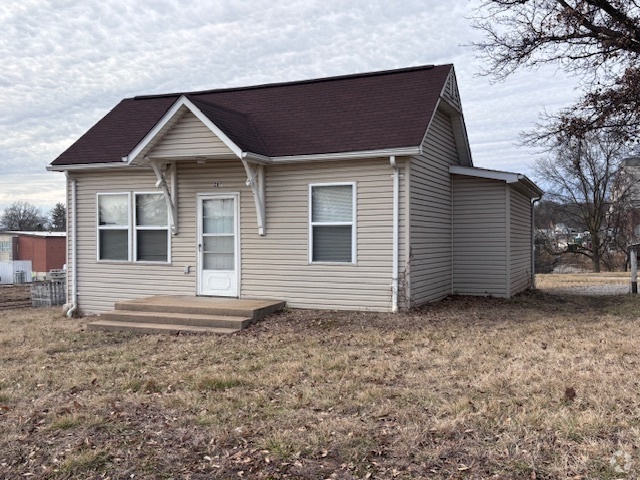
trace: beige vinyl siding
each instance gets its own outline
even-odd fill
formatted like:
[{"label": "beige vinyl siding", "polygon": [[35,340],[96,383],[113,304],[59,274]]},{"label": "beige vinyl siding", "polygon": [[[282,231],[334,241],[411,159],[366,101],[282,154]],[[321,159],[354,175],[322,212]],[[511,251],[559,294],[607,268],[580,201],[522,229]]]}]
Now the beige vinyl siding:
[{"label": "beige vinyl siding", "polygon": [[158,294],[179,294],[192,295],[195,291],[195,271],[188,275],[183,274],[183,265],[195,265],[195,236],[189,236],[188,224],[194,222],[194,216],[180,218],[179,228],[184,227],[183,232],[172,238],[172,265],[164,264],[116,262],[98,262],[96,256],[96,192],[148,192],[155,191],[156,178],[149,169],[124,169],[117,172],[111,171],[77,174],[78,232],[78,304],[83,313],[111,310],[116,301]]},{"label": "beige vinyl siding", "polygon": [[526,289],[531,286],[531,257],[532,253],[531,236],[531,207],[529,198],[512,187],[510,187],[510,267],[511,271],[510,278],[510,294],[513,295]]},{"label": "beige vinyl siding", "polygon": [[233,153],[227,145],[219,138],[191,112],[186,112],[156,145],[148,154],[149,157],[162,158],[169,158],[173,156],[210,156],[233,155]]},{"label": "beige vinyl siding", "polygon": [[507,232],[507,205],[506,201],[507,185],[501,181],[453,175],[454,223],[453,238],[454,242],[453,261],[453,290],[456,294],[508,296],[507,281],[507,261],[508,255],[506,242]]},{"label": "beige vinyl siding", "polygon": [[439,110],[434,117],[423,145],[424,155],[412,157],[410,176],[410,256],[410,287],[411,307],[442,298],[451,293],[452,287],[452,238],[451,176],[448,167],[459,162],[450,119],[448,115]]},{"label": "beige vinyl siding", "polygon": [[[178,162],[178,234],[171,237],[171,264],[100,262],[96,261],[96,193],[155,191],[156,178],[148,169],[95,172],[78,174],[79,305],[83,313],[111,310],[116,301],[158,294],[196,295],[196,271],[197,193],[240,193],[241,243],[241,263],[240,296],[247,298],[265,297],[285,299],[291,307],[344,309],[385,311],[391,309],[392,239],[392,170],[387,159],[288,165],[266,166],[266,236],[258,236],[255,207],[251,189],[246,184],[246,174],[240,161],[229,160],[199,164],[192,162]],[[357,264],[308,264],[308,191],[310,183],[329,183],[334,182],[356,182],[357,196]],[[188,274],[183,273],[185,266],[191,267]]]},{"label": "beige vinyl siding", "polygon": [[[271,165],[266,168],[266,236],[261,237],[256,234],[255,219],[250,226],[243,220],[242,295],[246,297],[272,297],[285,299],[289,306],[303,308],[322,308],[385,311],[391,309],[392,243],[392,170],[388,159],[289,165]],[[357,264],[309,264],[308,259],[308,247],[309,183],[355,182],[357,195]]]}]

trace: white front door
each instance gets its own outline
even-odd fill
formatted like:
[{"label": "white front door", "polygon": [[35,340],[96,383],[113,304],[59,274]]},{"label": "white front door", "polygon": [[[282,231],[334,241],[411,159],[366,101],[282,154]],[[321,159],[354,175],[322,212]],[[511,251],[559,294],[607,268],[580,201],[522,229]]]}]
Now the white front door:
[{"label": "white front door", "polygon": [[239,198],[238,194],[198,195],[198,295],[238,297],[239,256]]}]

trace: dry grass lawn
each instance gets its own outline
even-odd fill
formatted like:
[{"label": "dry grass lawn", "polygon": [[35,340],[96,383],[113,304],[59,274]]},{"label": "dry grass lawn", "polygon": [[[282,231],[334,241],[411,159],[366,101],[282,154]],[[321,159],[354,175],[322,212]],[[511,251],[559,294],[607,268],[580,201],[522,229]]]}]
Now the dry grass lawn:
[{"label": "dry grass lawn", "polygon": [[536,284],[537,288],[542,289],[570,287],[592,286],[607,285],[629,285],[630,281],[630,272],[606,272],[604,273],[588,273],[566,274],[540,274],[536,275]]},{"label": "dry grass lawn", "polygon": [[639,299],[630,296],[608,297],[553,296],[539,291],[510,300],[454,297],[408,314],[287,311],[233,336],[161,336],[85,332],[86,319],[63,320],[58,309],[0,310],[0,478],[222,479],[427,478],[603,479],[636,478],[640,475]]}]

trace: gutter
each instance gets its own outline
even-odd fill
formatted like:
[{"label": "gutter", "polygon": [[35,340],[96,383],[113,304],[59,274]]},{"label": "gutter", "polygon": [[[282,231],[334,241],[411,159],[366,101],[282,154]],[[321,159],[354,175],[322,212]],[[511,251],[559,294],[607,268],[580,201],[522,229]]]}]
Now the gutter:
[{"label": "gutter", "polygon": [[393,256],[392,267],[392,282],[391,286],[392,292],[392,312],[394,313],[398,311],[398,286],[399,264],[399,180],[399,169],[397,165],[395,156],[389,156],[390,164],[393,169],[393,198],[392,243]]},{"label": "gutter", "polygon": [[[241,152],[238,156],[239,159],[249,161],[255,164],[285,164],[303,162],[330,161],[336,161],[360,159],[383,158],[391,156],[409,156],[421,154],[422,146],[414,147],[402,147],[386,149],[349,152],[343,152],[320,154],[312,154],[270,157],[250,152]],[[63,165],[50,165],[46,167],[47,171],[58,171],[62,172],[71,171],[98,170],[103,169],[120,168],[144,170],[143,166],[134,165],[128,162],[129,156],[125,156],[119,162],[77,164]],[[189,155],[188,160],[194,159],[197,157]],[[154,158],[154,160],[166,160],[168,159]],[[172,157],[174,161],[177,157]]]},{"label": "gutter", "polygon": [[71,305],[66,315],[70,319],[76,311],[78,306],[77,303],[77,212],[77,202],[76,198],[77,194],[77,183],[76,179],[65,172],[67,183],[71,182],[71,192],[72,226],[71,237],[69,237],[67,227],[67,248],[71,244],[73,245],[72,254],[72,268],[66,273],[71,274],[71,278],[68,278],[67,285],[69,285],[69,280],[72,280],[71,299],[70,303]]},{"label": "gutter", "polygon": [[141,170],[143,167],[131,166],[126,163],[120,162],[110,162],[106,163],[84,164],[58,165],[50,165],[46,167],[47,172],[48,171],[60,172],[75,171],[96,170],[118,168],[136,169]]},{"label": "gutter", "polygon": [[273,164],[281,164],[297,162],[314,161],[335,161],[355,159],[361,159],[376,158],[392,156],[408,156],[420,154],[420,146],[415,147],[404,147],[385,149],[361,151],[318,154],[283,156],[278,156],[270,157]]}]

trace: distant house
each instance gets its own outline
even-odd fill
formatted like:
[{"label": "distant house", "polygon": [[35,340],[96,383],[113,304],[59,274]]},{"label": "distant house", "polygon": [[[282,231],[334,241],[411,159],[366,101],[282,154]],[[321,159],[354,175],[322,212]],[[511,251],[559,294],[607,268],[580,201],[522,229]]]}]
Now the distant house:
[{"label": "distant house", "polygon": [[17,234],[10,232],[0,232],[0,262],[13,261],[17,256]]},{"label": "distant house", "polygon": [[[622,165],[623,181],[620,188],[624,191],[625,198],[623,203],[625,204],[625,228],[623,232],[627,239],[628,243],[636,243],[640,242],[640,157],[630,157],[624,159]],[[619,195],[616,191],[614,198]]]},{"label": "distant house", "polygon": [[474,168],[472,161],[453,65],[438,65],[268,85],[128,98],[122,101],[47,168],[66,173],[69,217],[69,291],[82,312],[110,311],[116,301],[159,294],[283,299],[292,307],[389,311],[416,306],[454,293],[508,297],[533,285],[531,202],[543,192],[524,175]]},{"label": "distant house", "polygon": [[11,261],[31,261],[32,272],[28,272],[29,278],[44,279],[47,273],[53,269],[62,269],[66,262],[66,232],[34,232],[6,231],[0,233],[0,261],[4,262]]}]

